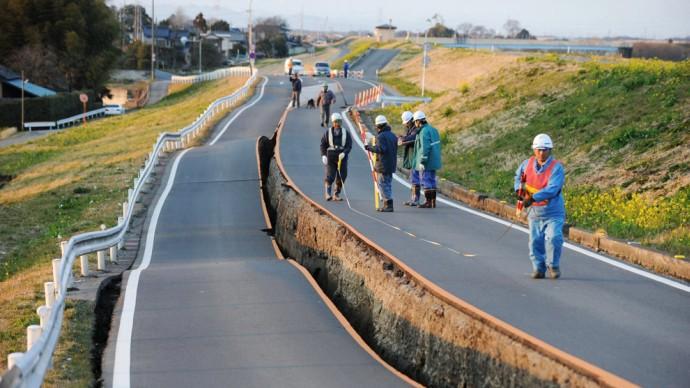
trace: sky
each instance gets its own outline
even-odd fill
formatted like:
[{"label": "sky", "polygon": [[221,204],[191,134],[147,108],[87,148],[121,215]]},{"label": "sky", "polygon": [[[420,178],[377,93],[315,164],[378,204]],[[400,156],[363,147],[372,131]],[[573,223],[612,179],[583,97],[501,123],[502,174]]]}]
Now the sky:
[{"label": "sky", "polygon": [[[690,36],[690,0],[519,0],[515,1],[497,0],[464,1],[460,0],[317,0],[252,0],[255,17],[281,16],[287,20],[291,29],[299,30],[302,18],[304,29],[328,31],[372,30],[375,25],[385,23],[392,18],[392,23],[401,30],[422,31],[429,25],[426,20],[437,14],[441,15],[446,25],[455,29],[460,23],[467,22],[493,29],[503,34],[502,26],[508,18],[517,20],[535,36],[585,37],[630,36],[653,39]],[[158,0],[155,5],[156,19],[166,18],[181,8],[189,18],[202,11],[207,20],[213,18],[224,19],[234,26],[246,27],[249,0],[224,1],[218,0]],[[150,15],[151,0],[138,1],[126,0],[127,4],[137,3],[145,7]],[[122,6],[124,0],[109,0],[108,4]]]}]

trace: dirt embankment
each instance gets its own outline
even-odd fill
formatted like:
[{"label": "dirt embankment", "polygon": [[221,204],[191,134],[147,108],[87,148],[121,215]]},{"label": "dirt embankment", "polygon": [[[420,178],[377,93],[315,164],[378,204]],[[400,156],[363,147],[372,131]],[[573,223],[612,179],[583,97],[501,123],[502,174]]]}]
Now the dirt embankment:
[{"label": "dirt embankment", "polygon": [[281,172],[273,157],[273,142],[264,138],[259,143],[264,197],[267,201],[276,239],[285,254],[305,266],[362,337],[384,360],[421,383],[430,386],[488,386],[505,387],[528,386],[540,387],[564,385],[580,387],[626,385],[624,381],[588,365],[514,329],[431,285],[331,214],[306,199]]}]

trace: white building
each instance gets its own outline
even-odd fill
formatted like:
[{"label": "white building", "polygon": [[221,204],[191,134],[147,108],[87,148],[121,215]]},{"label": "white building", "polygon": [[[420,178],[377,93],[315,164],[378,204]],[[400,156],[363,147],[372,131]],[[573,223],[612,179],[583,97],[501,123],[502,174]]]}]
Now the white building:
[{"label": "white building", "polygon": [[390,23],[381,25],[375,27],[374,32],[374,36],[377,42],[383,42],[388,41],[394,39],[396,27],[392,25],[391,21],[388,22]]}]

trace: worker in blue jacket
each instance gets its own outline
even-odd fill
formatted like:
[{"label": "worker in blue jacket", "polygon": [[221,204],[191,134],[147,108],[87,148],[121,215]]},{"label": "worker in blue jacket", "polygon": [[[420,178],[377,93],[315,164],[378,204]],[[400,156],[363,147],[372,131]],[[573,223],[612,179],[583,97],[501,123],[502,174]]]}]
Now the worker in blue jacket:
[{"label": "worker in blue jacket", "polygon": [[378,182],[382,195],[384,206],[376,210],[383,212],[393,212],[392,181],[392,175],[396,172],[397,156],[397,146],[398,140],[396,136],[392,131],[385,116],[379,114],[375,119],[375,123],[377,131],[376,145],[365,145],[366,150],[380,155],[377,159],[374,169],[378,174]]},{"label": "worker in blue jacket", "polygon": [[420,129],[415,141],[414,150],[415,169],[420,172],[422,188],[424,189],[425,203],[418,206],[420,208],[436,208],[436,193],[437,189],[436,176],[436,171],[442,167],[441,158],[441,142],[439,132],[427,122],[424,112],[420,111],[416,111],[413,115],[413,119],[416,127]]},{"label": "worker in blue jacket", "polygon": [[556,279],[561,276],[560,259],[563,242],[563,228],[566,214],[562,190],[565,180],[565,170],[561,162],[553,158],[551,154],[553,143],[550,137],[546,134],[539,134],[534,138],[532,146],[534,155],[521,163],[516,172],[514,187],[517,194],[523,193],[521,199],[524,208],[528,209],[528,220],[530,232],[529,243],[530,257],[533,268],[532,277],[536,279],[544,278],[547,270],[551,278]]}]

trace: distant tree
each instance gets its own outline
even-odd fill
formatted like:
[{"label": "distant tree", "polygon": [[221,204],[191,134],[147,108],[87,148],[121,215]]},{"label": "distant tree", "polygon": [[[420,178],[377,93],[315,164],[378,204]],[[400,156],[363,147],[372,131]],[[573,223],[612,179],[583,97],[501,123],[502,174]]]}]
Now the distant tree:
[{"label": "distant tree", "polygon": [[69,88],[59,68],[59,59],[57,54],[49,48],[41,44],[37,45],[27,45],[14,52],[9,59],[10,63],[14,64],[15,67],[24,71],[25,75],[31,82],[44,86],[60,90]]},{"label": "distant tree", "polygon": [[519,21],[513,19],[509,19],[504,23],[503,28],[506,32],[506,36],[510,38],[516,37],[516,36],[522,29],[522,28]]},{"label": "distant tree", "polygon": [[523,28],[520,32],[518,32],[515,36],[516,39],[533,39],[533,37],[529,32],[528,30]]},{"label": "distant tree", "polygon": [[262,52],[271,57],[282,57],[288,55],[287,37],[286,34],[288,27],[286,20],[281,17],[275,16],[269,18],[261,19],[257,22],[254,28],[255,35],[257,38],[257,50]]},{"label": "distant tree", "polygon": [[428,30],[428,36],[433,37],[453,37],[455,33],[454,29],[449,28],[444,25],[440,23],[436,23],[435,25]]},{"label": "distant tree", "polygon": [[179,7],[175,13],[169,16],[167,20],[169,25],[170,26],[177,29],[182,29],[190,25],[192,25],[191,20],[184,12],[183,8]]},{"label": "distant tree", "polygon": [[470,32],[471,31],[473,26],[471,23],[465,22],[457,26],[457,30],[460,35],[465,36],[469,36]]},{"label": "distant tree", "polygon": [[204,17],[203,13],[199,13],[195,18],[193,22],[193,26],[198,30],[204,33],[208,31],[208,27],[207,22]]},{"label": "distant tree", "polygon": [[[98,89],[109,79],[109,72],[116,60],[119,52],[114,45],[120,28],[115,11],[107,6],[104,0],[85,1],[81,0],[61,0],[59,7],[50,2],[44,2],[13,0],[0,0],[0,63],[16,71],[21,70],[16,63],[12,63],[11,58],[18,56],[26,59],[27,55],[15,54],[26,46],[33,47],[29,51],[42,51],[37,47],[43,47],[57,56],[55,67],[61,76],[53,83],[66,85],[66,89]],[[56,59],[50,55],[44,58],[38,58],[39,62],[50,63]],[[41,65],[41,69],[53,65]]]},{"label": "distant tree", "polygon": [[211,31],[229,31],[230,29],[230,24],[224,20],[221,19],[213,22],[210,27]]},{"label": "distant tree", "polygon": [[473,38],[493,38],[495,35],[495,31],[492,29],[488,29],[485,27],[481,25],[474,25],[470,31],[469,36]]}]

